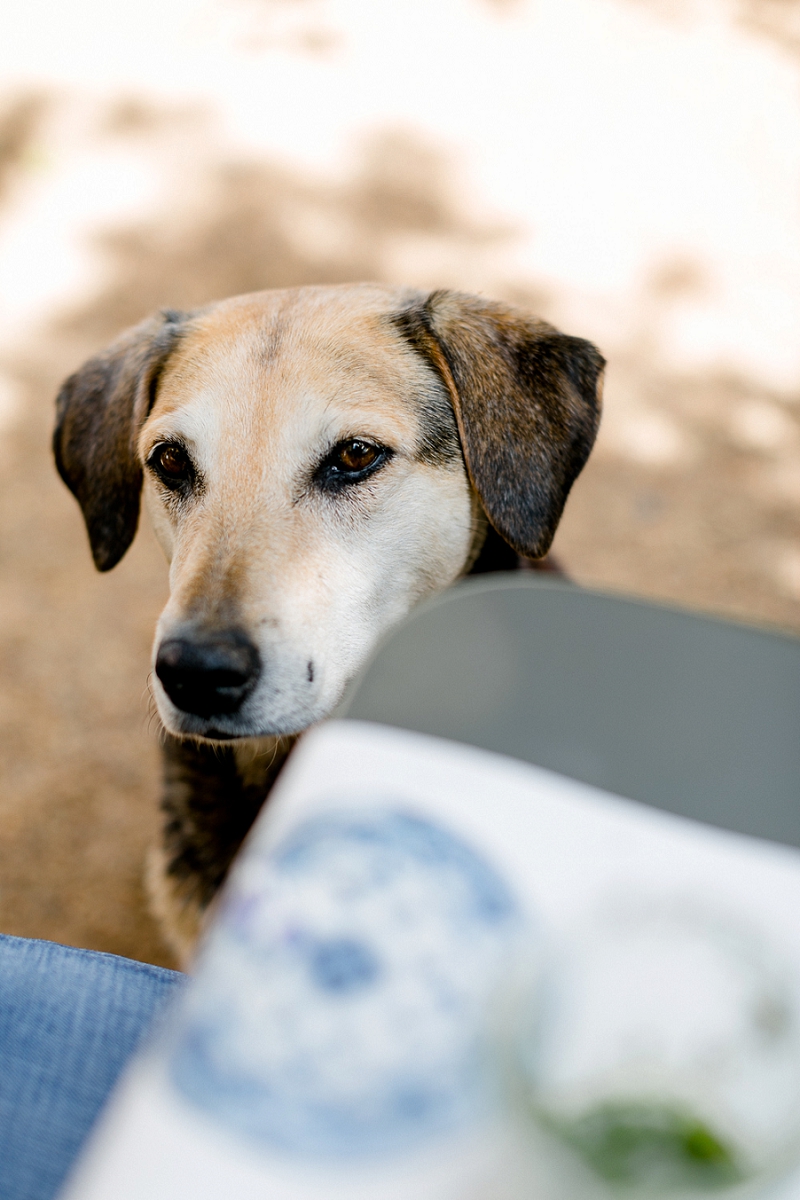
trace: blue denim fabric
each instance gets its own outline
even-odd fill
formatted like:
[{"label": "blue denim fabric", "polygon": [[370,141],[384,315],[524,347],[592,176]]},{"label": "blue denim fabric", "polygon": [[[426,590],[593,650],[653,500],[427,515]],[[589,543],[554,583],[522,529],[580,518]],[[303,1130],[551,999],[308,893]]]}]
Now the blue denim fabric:
[{"label": "blue denim fabric", "polygon": [[50,1200],[54,1197],[117,1077],[151,1021],[184,978],[176,972],[112,955],[47,942],[0,935],[0,1199],[5,1200]]}]

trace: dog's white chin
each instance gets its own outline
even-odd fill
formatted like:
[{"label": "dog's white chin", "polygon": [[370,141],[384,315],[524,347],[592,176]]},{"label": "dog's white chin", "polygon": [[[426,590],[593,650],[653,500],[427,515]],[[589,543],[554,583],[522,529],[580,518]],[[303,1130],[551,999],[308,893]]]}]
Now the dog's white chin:
[{"label": "dog's white chin", "polygon": [[178,718],[164,719],[163,714],[161,719],[166,731],[176,737],[211,742],[222,742],[270,737],[289,737],[298,735],[322,717],[305,721],[276,721],[272,722],[238,721],[231,717],[201,718],[194,715],[181,713]]},{"label": "dog's white chin", "polygon": [[265,714],[250,710],[246,703],[242,712],[228,715],[222,714],[205,718],[177,709],[166,697],[156,696],[158,714],[166,731],[177,738],[214,742],[220,742],[269,737],[294,737],[331,714],[329,708],[319,712],[311,710],[285,714]]}]

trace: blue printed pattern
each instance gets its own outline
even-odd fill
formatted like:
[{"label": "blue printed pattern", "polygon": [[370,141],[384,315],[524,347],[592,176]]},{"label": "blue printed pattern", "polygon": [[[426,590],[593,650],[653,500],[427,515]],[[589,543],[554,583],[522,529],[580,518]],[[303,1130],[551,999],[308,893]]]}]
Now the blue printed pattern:
[{"label": "blue printed pattern", "polygon": [[474,1117],[482,1104],[482,1017],[501,959],[521,927],[517,907],[504,881],[468,845],[425,820],[396,811],[370,810],[308,821],[269,857],[252,850],[239,869],[186,1009],[171,1064],[172,1078],[183,1096],[229,1126],[269,1147],[307,1156],[358,1156],[407,1147]]}]

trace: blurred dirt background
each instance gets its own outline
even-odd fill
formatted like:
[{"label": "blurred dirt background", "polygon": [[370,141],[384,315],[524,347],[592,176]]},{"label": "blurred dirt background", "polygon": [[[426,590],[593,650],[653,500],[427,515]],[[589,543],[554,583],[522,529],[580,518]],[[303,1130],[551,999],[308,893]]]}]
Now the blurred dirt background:
[{"label": "blurred dirt background", "polygon": [[[146,908],[141,879],[144,849],[157,830],[157,730],[148,705],[147,678],[152,627],[165,597],[165,569],[145,523],[132,550],[115,572],[95,575],[76,505],[54,474],[49,448],[53,398],[62,378],[121,329],[160,305],[189,307],[229,294],[274,286],[370,279],[453,285],[487,278],[492,292],[558,320],[559,297],[520,273],[475,268],[504,248],[511,234],[504,222],[479,217],[462,203],[458,172],[442,149],[410,130],[387,129],[364,140],[350,169],[333,182],[262,156],[233,152],[220,141],[203,106],[171,104],[125,96],[80,109],[81,137],[108,155],[134,150],[158,164],[161,198],[147,218],[97,223],[90,236],[99,283],[2,348],[0,380],[0,931],[88,946],[168,965],[171,959]],[[654,268],[644,286],[638,334],[610,353],[608,414],[596,452],[573,492],[555,550],[575,580],[800,632],[800,392],[755,381],[735,369],[667,367],[653,351],[653,331],[673,304],[704,289],[702,270],[678,256]],[[0,112],[0,213],[18,200],[64,122],[64,99],[40,88],[7,96]],[[794,3],[741,4],[741,16],[790,48],[800,47]],[[314,45],[311,29],[309,54],[326,53],[325,31]]]}]

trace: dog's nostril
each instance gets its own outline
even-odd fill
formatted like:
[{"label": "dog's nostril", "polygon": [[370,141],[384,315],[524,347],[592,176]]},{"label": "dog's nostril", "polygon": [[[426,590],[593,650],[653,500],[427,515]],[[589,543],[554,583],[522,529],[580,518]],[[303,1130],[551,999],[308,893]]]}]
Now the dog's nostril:
[{"label": "dog's nostril", "polygon": [[172,702],[183,711],[205,717],[237,712],[253,689],[260,675],[261,665],[257,647],[239,630],[231,630],[169,639],[160,645],[156,661],[156,673]]}]

